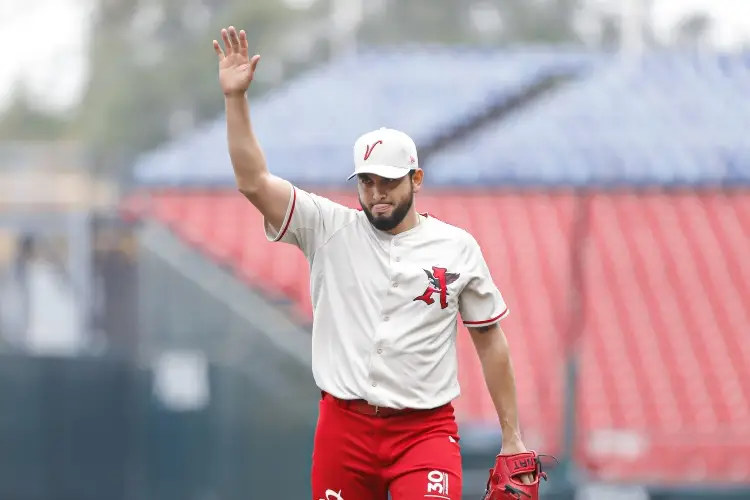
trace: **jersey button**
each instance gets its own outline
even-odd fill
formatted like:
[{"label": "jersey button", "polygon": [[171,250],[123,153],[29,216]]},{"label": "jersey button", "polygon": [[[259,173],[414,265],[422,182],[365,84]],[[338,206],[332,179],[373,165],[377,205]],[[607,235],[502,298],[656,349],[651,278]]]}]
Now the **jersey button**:
[{"label": "jersey button", "polygon": [[396,262],[400,262],[401,260],[401,258],[400,257],[396,257]]},{"label": "jersey button", "polygon": [[376,387],[377,385],[377,383],[373,381],[371,385],[373,386],[371,387]]},{"label": "jersey button", "polygon": [[398,283],[393,283],[392,286],[393,288],[397,288],[398,287]]},{"label": "jersey button", "polygon": [[386,316],[382,319],[386,322],[388,322],[390,318],[388,317],[390,316]]},{"label": "jersey button", "polygon": [[380,354],[384,353],[383,352],[383,350],[384,349],[381,348],[377,349],[377,353]]}]

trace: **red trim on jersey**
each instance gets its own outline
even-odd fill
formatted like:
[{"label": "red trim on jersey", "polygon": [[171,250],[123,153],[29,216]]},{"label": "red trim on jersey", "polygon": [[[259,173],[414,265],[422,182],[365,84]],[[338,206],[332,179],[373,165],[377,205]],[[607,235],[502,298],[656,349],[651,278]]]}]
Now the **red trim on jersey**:
[{"label": "red trim on jersey", "polygon": [[293,192],[292,203],[289,215],[284,226],[282,230],[276,238],[277,241],[282,239],[288,229],[293,216],[296,203],[296,188],[293,187]]},{"label": "red trim on jersey", "polygon": [[509,313],[509,309],[507,307],[502,313],[495,317],[487,320],[479,321],[463,321],[464,325],[469,326],[485,326],[493,323],[501,319]]}]

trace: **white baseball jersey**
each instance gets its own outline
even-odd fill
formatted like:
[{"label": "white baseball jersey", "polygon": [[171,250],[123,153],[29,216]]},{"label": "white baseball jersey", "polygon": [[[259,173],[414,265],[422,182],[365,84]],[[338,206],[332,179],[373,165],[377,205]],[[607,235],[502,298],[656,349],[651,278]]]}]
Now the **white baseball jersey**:
[{"label": "white baseball jersey", "polygon": [[281,229],[275,228],[265,221],[267,239],[292,244],[300,248],[309,262],[313,313],[312,352],[313,376],[319,388],[341,399],[362,399],[382,407],[423,409],[439,407],[460,395],[456,346],[457,321],[459,312],[465,325],[473,327],[491,325],[507,315],[508,309],[493,281],[478,244],[469,233],[429,216],[420,216],[420,224],[395,236],[375,229],[362,211],[349,208],[292,186],[289,205]]}]

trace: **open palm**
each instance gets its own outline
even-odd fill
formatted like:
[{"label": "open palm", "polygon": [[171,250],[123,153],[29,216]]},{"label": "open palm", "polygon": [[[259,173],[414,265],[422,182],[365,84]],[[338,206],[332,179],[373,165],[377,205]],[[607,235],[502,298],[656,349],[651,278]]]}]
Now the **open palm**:
[{"label": "open palm", "polygon": [[245,93],[253,79],[256,67],[260,58],[258,54],[249,59],[247,36],[243,29],[239,33],[231,26],[227,29],[222,29],[221,33],[224,46],[224,51],[219,42],[214,39],[213,43],[219,62],[219,81],[225,95],[236,95]]}]

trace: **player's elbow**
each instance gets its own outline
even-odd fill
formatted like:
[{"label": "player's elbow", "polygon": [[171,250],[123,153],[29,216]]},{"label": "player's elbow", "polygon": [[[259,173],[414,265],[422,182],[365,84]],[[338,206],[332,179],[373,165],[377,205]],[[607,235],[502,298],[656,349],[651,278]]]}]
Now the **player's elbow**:
[{"label": "player's elbow", "polygon": [[261,194],[268,190],[266,189],[268,173],[266,170],[265,172],[260,172],[248,174],[238,174],[235,176],[236,180],[236,185],[240,193],[246,198],[252,202],[258,199]]},{"label": "player's elbow", "polygon": [[242,144],[243,145],[231,146],[229,149],[230,157],[234,172],[236,184],[238,188],[243,195],[252,195],[262,190],[269,174],[262,151],[258,148]]},{"label": "player's elbow", "polygon": [[511,359],[510,348],[504,335],[496,335],[497,338],[493,340],[487,350],[486,356],[495,363],[502,364],[509,364]]},{"label": "player's elbow", "polygon": [[246,182],[240,182],[238,179],[237,185],[238,191],[247,199],[252,202],[256,199],[260,190],[255,184]]}]

